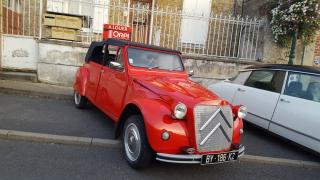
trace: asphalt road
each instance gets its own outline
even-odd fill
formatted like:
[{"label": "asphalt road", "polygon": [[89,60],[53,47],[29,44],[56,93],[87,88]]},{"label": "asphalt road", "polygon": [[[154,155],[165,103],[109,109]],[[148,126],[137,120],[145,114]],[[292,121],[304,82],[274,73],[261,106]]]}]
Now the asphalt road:
[{"label": "asphalt road", "polygon": [[118,149],[114,149],[97,147],[88,147],[48,144],[42,144],[27,142],[0,140],[0,180],[30,179],[35,180],[58,180],[77,180],[92,179],[96,180],[115,179],[135,179],[139,180],[150,179],[207,179],[243,179],[247,180],[252,179],[266,180],[275,179],[281,179],[300,180],[302,179],[315,180],[319,179],[319,169],[310,169],[295,167],[288,167],[280,165],[242,162],[236,162],[211,166],[189,165],[181,165],[161,163],[155,161],[150,168],[138,171],[130,168],[126,163]]},{"label": "asphalt road", "polygon": [[114,125],[113,122],[100,111],[93,107],[83,110],[76,109],[71,101],[65,101],[61,100],[37,98],[10,94],[0,94],[0,129],[5,129],[52,134],[63,135],[87,137],[106,138],[113,138],[113,129]]},{"label": "asphalt road", "polygon": [[[76,109],[71,101],[63,101],[59,100],[38,98],[0,93],[0,129],[16,130],[23,131],[44,133],[62,135],[102,138],[113,138],[114,123],[100,111],[93,107],[83,110]],[[245,133],[242,141],[246,148],[246,154],[271,157],[320,162],[320,158],[301,148],[280,138],[271,135],[255,127],[245,124]]]}]

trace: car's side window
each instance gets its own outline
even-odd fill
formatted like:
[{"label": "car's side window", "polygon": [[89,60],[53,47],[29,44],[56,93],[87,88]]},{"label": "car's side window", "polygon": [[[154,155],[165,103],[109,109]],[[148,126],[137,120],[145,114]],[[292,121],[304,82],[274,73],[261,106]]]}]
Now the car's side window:
[{"label": "car's side window", "polygon": [[300,73],[290,72],[288,76],[288,78],[285,89],[284,94],[287,95],[300,98],[309,100],[317,102],[320,102],[320,76]]},{"label": "car's side window", "polygon": [[111,68],[118,71],[122,71],[124,70],[124,66],[123,55],[122,50],[120,47],[117,52],[117,54],[113,62],[112,60],[110,63],[110,68]]},{"label": "car's side window", "polygon": [[250,75],[251,73],[251,71],[243,71],[245,72],[240,72],[239,75],[234,78],[234,79],[235,80],[229,79],[233,81],[233,83],[237,84],[244,85],[244,84]]},{"label": "car's side window", "polygon": [[103,50],[103,46],[95,46],[93,50],[90,57],[89,56],[89,61],[91,61],[99,64],[103,64],[103,59],[104,55]]},{"label": "car's side window", "polygon": [[252,72],[250,76],[245,83],[245,86],[247,86],[260,89],[263,90],[280,93],[282,89],[283,82],[285,77],[285,72],[283,71],[262,70],[260,70],[252,71]]},{"label": "car's side window", "polygon": [[124,66],[123,55],[121,47],[118,51],[118,53],[116,57],[116,62],[117,62],[123,67]]}]

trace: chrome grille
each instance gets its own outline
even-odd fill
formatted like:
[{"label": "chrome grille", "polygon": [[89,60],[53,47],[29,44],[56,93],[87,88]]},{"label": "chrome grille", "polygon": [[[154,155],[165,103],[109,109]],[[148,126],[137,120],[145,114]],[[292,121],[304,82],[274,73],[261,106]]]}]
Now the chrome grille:
[{"label": "chrome grille", "polygon": [[230,147],[232,141],[233,125],[232,111],[230,106],[215,106],[203,105],[199,105],[194,108],[195,125],[196,137],[197,147],[198,151],[203,152],[216,151],[228,148]]}]

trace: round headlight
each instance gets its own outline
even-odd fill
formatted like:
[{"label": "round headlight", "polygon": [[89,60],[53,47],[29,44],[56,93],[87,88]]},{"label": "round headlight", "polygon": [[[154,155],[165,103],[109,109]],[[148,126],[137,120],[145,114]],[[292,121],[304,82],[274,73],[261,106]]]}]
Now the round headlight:
[{"label": "round headlight", "polygon": [[175,118],[179,119],[183,119],[185,116],[187,112],[187,108],[185,104],[181,103],[179,103],[175,106],[174,111],[174,113],[173,111]]},{"label": "round headlight", "polygon": [[242,119],[246,117],[247,113],[247,107],[245,106],[241,106],[238,111],[238,117]]}]

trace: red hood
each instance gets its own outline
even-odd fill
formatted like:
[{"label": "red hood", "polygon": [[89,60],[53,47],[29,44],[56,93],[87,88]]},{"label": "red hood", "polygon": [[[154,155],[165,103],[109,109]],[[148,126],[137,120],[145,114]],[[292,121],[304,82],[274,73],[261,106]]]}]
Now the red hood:
[{"label": "red hood", "polygon": [[142,86],[154,93],[158,94],[162,98],[170,103],[177,102],[181,102],[187,105],[194,105],[200,102],[209,101],[219,101],[219,105],[221,102],[221,98],[211,92],[205,88],[198,84],[185,78],[168,77],[150,76],[146,77],[142,77],[134,77],[134,81],[138,83]]}]

